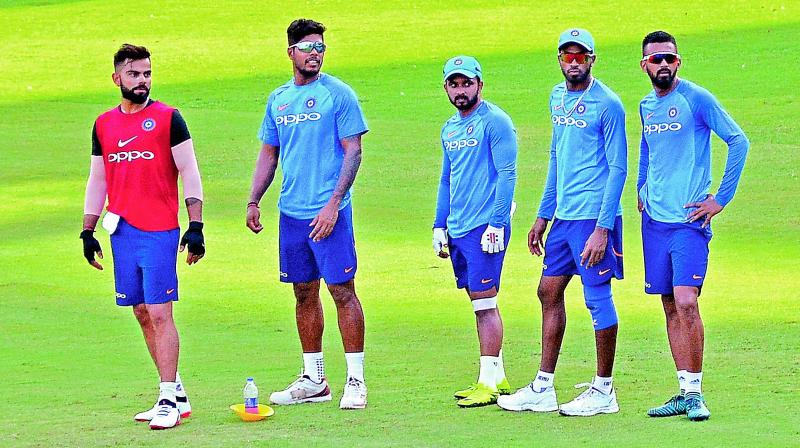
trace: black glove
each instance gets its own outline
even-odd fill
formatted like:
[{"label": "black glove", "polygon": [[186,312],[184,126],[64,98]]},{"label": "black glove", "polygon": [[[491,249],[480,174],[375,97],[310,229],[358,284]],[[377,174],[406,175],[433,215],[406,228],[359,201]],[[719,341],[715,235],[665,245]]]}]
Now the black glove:
[{"label": "black glove", "polygon": [[99,242],[93,235],[94,231],[86,229],[81,232],[80,237],[83,241],[83,248],[84,256],[91,265],[95,260],[95,253],[99,253],[102,254],[102,251]]},{"label": "black glove", "polygon": [[203,226],[203,222],[191,221],[188,228],[184,234],[180,242],[180,246],[181,251],[188,246],[188,251],[192,254],[202,256],[205,252],[204,237],[202,232]]}]

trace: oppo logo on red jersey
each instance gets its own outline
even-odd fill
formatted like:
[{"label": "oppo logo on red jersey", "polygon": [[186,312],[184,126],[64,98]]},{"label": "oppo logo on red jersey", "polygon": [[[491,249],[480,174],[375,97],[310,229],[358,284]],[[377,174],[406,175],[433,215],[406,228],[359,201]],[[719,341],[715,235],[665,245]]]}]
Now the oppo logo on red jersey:
[{"label": "oppo logo on red jersey", "polygon": [[575,126],[579,128],[586,128],[588,124],[585,120],[580,119],[576,119],[570,116],[556,115],[552,115],[552,123],[557,125],[570,126]]},{"label": "oppo logo on red jersey", "polygon": [[474,138],[464,139],[448,141],[444,142],[445,149],[450,151],[454,150],[458,150],[469,147],[475,147],[479,144],[478,140]]},{"label": "oppo logo on red jersey", "polygon": [[663,132],[673,132],[678,131],[682,129],[682,124],[679,122],[674,122],[670,123],[659,123],[649,124],[644,126],[644,133],[649,136],[651,133],[655,133],[659,134]]},{"label": "oppo logo on red jersey", "polygon": [[133,151],[121,152],[109,154],[108,159],[109,163],[122,162],[128,161],[131,162],[138,159],[152,160],[155,154],[150,151],[137,151]]},{"label": "oppo logo on red jersey", "polygon": [[278,116],[276,119],[276,125],[287,125],[305,122],[308,121],[317,121],[321,119],[321,114],[316,112],[309,113],[289,114]]}]

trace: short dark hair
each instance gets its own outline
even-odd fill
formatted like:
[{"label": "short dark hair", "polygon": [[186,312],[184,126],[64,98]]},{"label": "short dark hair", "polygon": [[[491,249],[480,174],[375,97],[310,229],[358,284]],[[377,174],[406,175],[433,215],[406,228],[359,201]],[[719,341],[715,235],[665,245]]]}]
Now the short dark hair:
[{"label": "short dark hair", "polygon": [[145,47],[124,43],[114,55],[114,64],[115,70],[122,64],[129,60],[133,61],[138,60],[146,59],[150,58],[150,52]]},{"label": "short dark hair", "polygon": [[288,44],[291,46],[301,41],[305,37],[312,34],[317,34],[322,35],[327,30],[323,24],[310,19],[304,19],[300,18],[292,22],[287,29]]},{"label": "short dark hair", "polygon": [[652,32],[645,36],[642,42],[642,51],[644,55],[645,46],[652,43],[672,43],[675,47],[677,53],[677,44],[675,39],[672,35],[667,32],[659,30]]}]

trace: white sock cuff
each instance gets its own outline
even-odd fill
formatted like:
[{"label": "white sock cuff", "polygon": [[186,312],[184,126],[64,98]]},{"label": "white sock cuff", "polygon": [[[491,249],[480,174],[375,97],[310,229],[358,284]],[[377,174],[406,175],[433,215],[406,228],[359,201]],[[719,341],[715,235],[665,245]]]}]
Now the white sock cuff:
[{"label": "white sock cuff", "polygon": [[347,362],[358,362],[363,364],[364,358],[364,352],[347,352],[346,351],[345,356]]},{"label": "white sock cuff", "polygon": [[324,377],[324,360],[322,352],[304,352],[303,355],[304,368],[303,373],[309,376],[313,381],[318,382]]},{"label": "white sock cuff", "polygon": [[177,382],[160,382],[159,387],[159,397],[167,399],[174,402],[176,396]]},{"label": "white sock cuff", "polygon": [[497,296],[492,296],[494,297],[489,297],[485,298],[477,299],[471,301],[473,308],[475,312],[491,309],[497,308]]}]

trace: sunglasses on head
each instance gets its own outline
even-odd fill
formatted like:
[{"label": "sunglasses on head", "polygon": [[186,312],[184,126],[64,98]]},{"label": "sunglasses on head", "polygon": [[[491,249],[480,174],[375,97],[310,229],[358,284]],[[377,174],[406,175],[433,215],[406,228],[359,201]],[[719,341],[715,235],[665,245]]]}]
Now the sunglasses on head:
[{"label": "sunglasses on head", "polygon": [[302,41],[288,47],[291,48],[295,48],[302,52],[307,53],[311,53],[314,49],[319,53],[324,53],[326,50],[326,45],[322,42]]},{"label": "sunglasses on head", "polygon": [[679,55],[674,53],[653,53],[642,58],[642,61],[646,61],[649,63],[659,65],[665,60],[668,64],[673,64],[679,59]]},{"label": "sunglasses on head", "polygon": [[594,54],[588,53],[571,53],[561,52],[558,57],[560,61],[570,64],[574,62],[578,64],[584,64],[590,61]]}]

